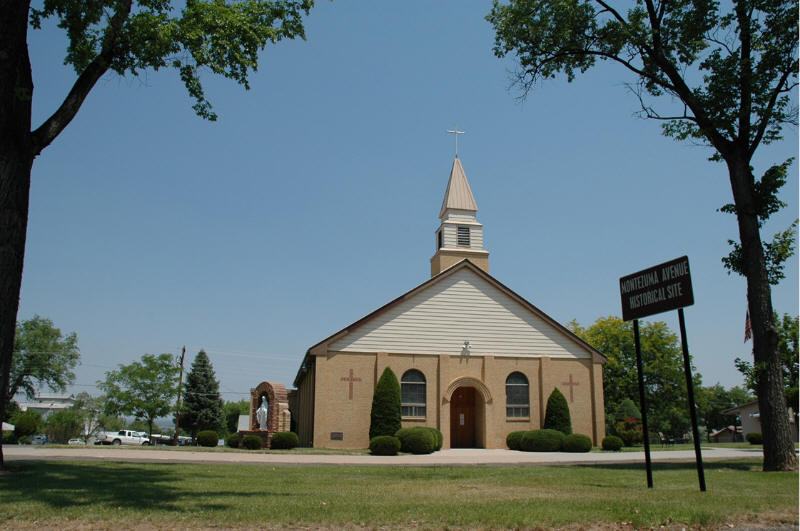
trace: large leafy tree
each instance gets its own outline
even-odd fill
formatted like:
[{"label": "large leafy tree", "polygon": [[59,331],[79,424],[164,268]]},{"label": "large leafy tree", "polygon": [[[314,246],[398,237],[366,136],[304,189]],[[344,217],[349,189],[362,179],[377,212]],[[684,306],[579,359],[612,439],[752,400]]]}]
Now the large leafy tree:
[{"label": "large leafy tree", "polygon": [[743,388],[736,386],[726,390],[720,383],[708,387],[698,388],[696,394],[698,405],[698,414],[706,428],[709,437],[713,431],[736,424],[736,414],[722,414],[723,411],[748,402],[752,400],[752,396]]},{"label": "large leafy tree", "polygon": [[[7,401],[13,356],[14,328],[17,314],[22,274],[28,216],[30,177],[33,161],[70,123],[98,80],[107,73],[136,76],[149,69],[174,68],[194,102],[193,108],[201,117],[214,120],[216,116],[204,93],[200,77],[201,70],[223,76],[248,88],[248,74],[258,67],[258,51],[283,39],[304,38],[303,16],[313,7],[313,0],[188,0],[184,3],[166,0],[42,0],[33,8],[29,0],[1,0],[0,5],[0,178],[0,418]],[[29,28],[42,29],[50,18],[69,38],[64,62],[74,68],[77,77],[71,87],[64,87],[64,100],[44,122],[32,127],[32,108],[34,100],[34,84],[27,42]],[[0,446],[0,469],[4,465]]]},{"label": "large leafy tree", "polygon": [[145,353],[140,360],[127,365],[120,365],[118,370],[106,372],[106,380],[98,382],[98,387],[106,394],[105,413],[112,415],[131,415],[146,422],[148,427],[148,434],[152,434],[155,419],[165,416],[174,411],[173,405],[177,395],[178,365],[171,354],[154,355]]},{"label": "large leafy tree", "polygon": [[66,444],[68,440],[81,434],[84,426],[82,414],[73,408],[60,410],[49,415],[45,422],[45,431],[48,442],[60,444]]},{"label": "large leafy tree", "polygon": [[88,439],[97,436],[99,432],[104,430],[109,431],[115,431],[124,428],[124,422],[119,417],[105,413],[106,396],[101,396],[95,397],[86,392],[81,392],[76,395],[72,409],[80,414],[83,424],[83,435]]},{"label": "large leafy tree", "polygon": [[74,381],[75,377],[73,370],[79,362],[80,354],[77,342],[77,335],[73,332],[65,336],[60,329],[55,327],[52,320],[36,315],[32,318],[16,324],[13,360],[10,369],[9,381],[3,396],[3,402],[8,403],[17,392],[24,392],[28,398],[33,398],[40,386],[45,385],[54,391],[64,392],[67,385]]},{"label": "large leafy tree", "polygon": [[208,430],[213,430],[220,434],[225,424],[225,415],[219,391],[219,383],[216,379],[211,362],[204,350],[200,350],[196,356],[187,377],[183,402],[181,406],[179,420],[180,426],[188,431],[194,439],[199,431]]},{"label": "large leafy tree", "polygon": [[[648,409],[648,428],[652,431],[674,436],[681,436],[691,429],[681,348],[677,337],[664,322],[640,322],[640,340],[643,363],[643,373]],[[630,399],[641,409],[638,386],[634,338],[632,324],[614,316],[599,319],[586,329],[573,320],[567,326],[577,335],[607,356],[608,360],[603,369],[605,410],[607,418],[607,430],[614,434],[617,419],[614,414],[626,399]],[[693,371],[695,388],[700,386],[700,376]]]},{"label": "large leafy tree", "polygon": [[760,369],[756,386],[764,436],[764,470],[781,470],[797,468],[782,391],[777,328],[773,318],[770,284],[780,280],[782,263],[792,252],[794,226],[764,244],[761,237],[762,223],[783,205],[777,194],[785,179],[788,162],[772,166],[757,180],[750,162],[760,146],[780,139],[783,124],[797,124],[797,114],[790,100],[797,86],[798,66],[797,0],[635,0],[625,11],[605,0],[512,0],[506,4],[496,0],[488,18],[496,32],[495,54],[501,57],[513,52],[519,65],[518,78],[525,93],[539,81],[563,74],[570,80],[603,59],[627,69],[636,79],[629,86],[640,100],[642,116],[663,121],[663,133],[680,140],[702,141],[713,149],[712,159],[726,163],[734,202],[721,209],[737,216],[739,240],[724,261],[729,270],[746,276],[748,304],[753,327],[753,356]]}]

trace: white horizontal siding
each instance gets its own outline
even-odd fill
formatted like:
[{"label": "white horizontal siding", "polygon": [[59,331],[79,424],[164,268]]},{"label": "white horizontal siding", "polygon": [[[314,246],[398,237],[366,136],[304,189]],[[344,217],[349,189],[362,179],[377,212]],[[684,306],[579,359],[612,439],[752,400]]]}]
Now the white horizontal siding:
[{"label": "white horizontal siding", "polygon": [[471,355],[549,356],[554,357],[589,358],[588,352],[562,331],[546,322],[472,271],[465,268],[445,278],[359,327],[349,334],[329,345],[328,349],[334,351],[409,353],[432,354],[460,354],[465,340],[471,343]]},{"label": "white horizontal siding", "polygon": [[445,213],[444,221],[471,222],[477,222],[476,216],[475,212],[463,210],[448,209]]},{"label": "white horizontal siding", "polygon": [[[448,224],[443,225],[442,229],[443,233],[443,246],[446,248],[466,248],[458,245],[457,238],[457,224]],[[469,249],[479,250],[483,250],[483,241],[482,226],[478,225],[462,225],[470,228],[470,244]]]}]

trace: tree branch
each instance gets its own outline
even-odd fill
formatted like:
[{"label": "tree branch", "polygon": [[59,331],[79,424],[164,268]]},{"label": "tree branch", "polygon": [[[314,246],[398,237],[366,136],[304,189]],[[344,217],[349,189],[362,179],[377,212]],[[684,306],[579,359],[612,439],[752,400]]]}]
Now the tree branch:
[{"label": "tree branch", "polygon": [[59,107],[41,126],[31,133],[31,147],[32,155],[36,156],[59,135],[75,116],[91,90],[95,84],[109,68],[113,60],[119,32],[130,14],[132,4],[132,0],[126,0],[121,3],[119,8],[109,22],[109,30],[104,40],[100,54],[89,64],[79,76],[67,96]]},{"label": "tree branch", "polygon": [[[747,148],[748,159],[752,157],[761,141],[766,130],[779,95],[782,91],[781,86],[786,83],[789,76],[796,71],[795,68],[791,68],[784,71],[778,83],[770,96],[764,115],[762,116],[751,145]],[[794,84],[796,87],[797,83]]]},{"label": "tree branch", "polygon": [[[748,142],[750,141],[751,117],[752,103],[751,84],[752,70],[751,47],[752,34],[751,29],[751,23],[752,10],[746,10],[740,3],[735,10],[739,27],[740,40],[741,44],[739,66],[740,70],[739,83],[740,98],[739,113],[739,128],[737,141],[744,152],[749,152]],[[767,120],[762,121],[765,125]]]},{"label": "tree branch", "polygon": [[628,25],[627,21],[613,8],[604,1],[602,0],[594,0],[605,9],[604,10],[609,12],[621,23],[626,26]]},{"label": "tree branch", "polygon": [[716,148],[723,157],[730,152],[732,141],[725,138],[716,128],[703,107],[696,99],[693,93],[673,63],[666,57],[661,39],[659,23],[652,0],[645,0],[653,34],[653,48],[649,53],[650,59],[656,63],[672,83],[674,92],[690,109],[695,118],[695,122],[707,138],[710,144]]}]

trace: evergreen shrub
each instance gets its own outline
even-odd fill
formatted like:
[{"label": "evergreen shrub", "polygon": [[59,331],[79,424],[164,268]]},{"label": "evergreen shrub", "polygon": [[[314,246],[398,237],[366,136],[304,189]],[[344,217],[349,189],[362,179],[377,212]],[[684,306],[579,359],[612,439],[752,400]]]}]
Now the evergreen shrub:
[{"label": "evergreen shrub", "polygon": [[411,429],[413,430],[405,437],[402,446],[403,451],[415,454],[428,454],[433,452],[436,446],[436,440],[434,435],[430,430],[422,428]]},{"label": "evergreen shrub", "polygon": [[436,439],[436,442],[435,451],[440,451],[443,445],[443,435],[441,431],[435,428],[430,428],[432,431]]},{"label": "evergreen shrub", "polygon": [[[440,430],[431,427],[423,426],[415,426],[417,427],[402,428],[395,433],[395,435],[401,442],[401,451],[409,453],[431,453],[429,452],[415,452],[408,443],[409,438],[412,434],[419,433],[425,433],[429,434],[433,442],[433,449],[430,451],[436,451],[440,450],[443,444],[443,435]],[[419,436],[415,436],[411,440],[416,441]],[[416,442],[412,442],[411,444],[417,444]]]},{"label": "evergreen shrub", "polygon": [[526,432],[524,431],[515,431],[508,434],[506,440],[507,445],[509,449],[514,450],[520,450],[521,448],[520,446],[522,438]]},{"label": "evergreen shrub", "polygon": [[272,435],[270,447],[273,449],[292,449],[298,446],[299,442],[298,436],[294,433],[290,431],[285,432],[278,432]]},{"label": "evergreen shrub", "polygon": [[590,437],[582,434],[571,434],[564,437],[562,451],[573,453],[581,453],[590,452],[592,447],[592,441]]},{"label": "evergreen shrub", "polygon": [[241,439],[241,447],[251,450],[257,450],[263,448],[263,440],[259,436],[255,435],[247,435]]},{"label": "evergreen shrub", "polygon": [[565,435],[561,431],[550,429],[526,431],[521,440],[520,449],[524,451],[535,452],[556,452],[561,450]]},{"label": "evergreen shrub", "polygon": [[547,401],[545,417],[543,429],[550,429],[557,430],[567,435],[572,433],[571,421],[568,403],[562,393],[556,388],[552,392]]},{"label": "evergreen shrub", "polygon": [[620,451],[623,445],[623,440],[619,437],[612,435],[610,435],[605,437],[602,441],[602,446],[603,450],[610,451]]},{"label": "evergreen shrub", "polygon": [[376,436],[370,440],[369,448],[371,455],[397,455],[397,454],[401,447],[401,442],[399,438],[392,436]]},{"label": "evergreen shrub", "polygon": [[401,428],[395,432],[394,436],[400,440],[401,444],[401,451],[405,452],[408,451],[404,449],[404,440],[415,428]]},{"label": "evergreen shrub", "polygon": [[386,366],[375,388],[371,409],[369,435],[371,439],[380,435],[393,436],[401,427],[401,395],[400,386],[395,374],[390,368]]},{"label": "evergreen shrub", "polygon": [[750,444],[757,445],[763,444],[763,437],[761,432],[751,432],[746,435],[747,440]]},{"label": "evergreen shrub", "polygon": [[237,433],[233,433],[226,438],[225,441],[226,446],[230,447],[231,448],[238,448],[239,446],[239,434]]},{"label": "evergreen shrub", "polygon": [[17,439],[17,443],[21,445],[29,445],[32,443],[31,439],[27,436],[22,436]]},{"label": "evergreen shrub", "polygon": [[217,447],[219,438],[217,432],[213,430],[203,430],[198,433],[196,438],[198,446],[209,447]]}]

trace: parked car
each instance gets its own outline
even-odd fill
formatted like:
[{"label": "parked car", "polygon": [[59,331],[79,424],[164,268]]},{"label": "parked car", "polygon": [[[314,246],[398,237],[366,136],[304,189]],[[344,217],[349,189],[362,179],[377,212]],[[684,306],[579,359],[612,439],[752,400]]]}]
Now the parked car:
[{"label": "parked car", "polygon": [[70,445],[86,445],[86,443],[83,439],[77,438],[73,438],[69,440],[67,444]]},{"label": "parked car", "polygon": [[150,439],[142,432],[127,430],[120,430],[117,432],[104,432],[99,435],[95,444],[112,445],[139,445],[146,446],[150,445]]}]

